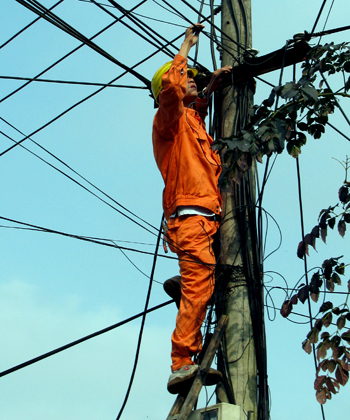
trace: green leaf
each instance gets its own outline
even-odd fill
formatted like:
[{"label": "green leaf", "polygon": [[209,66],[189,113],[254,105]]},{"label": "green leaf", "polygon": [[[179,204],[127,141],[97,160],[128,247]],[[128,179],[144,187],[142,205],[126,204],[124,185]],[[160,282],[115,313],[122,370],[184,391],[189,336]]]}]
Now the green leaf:
[{"label": "green leaf", "polygon": [[338,231],[340,235],[340,236],[344,237],[346,229],[346,224],[344,220],[343,219],[339,221],[338,226]]},{"label": "green leaf", "polygon": [[303,122],[299,122],[297,125],[297,128],[302,131],[308,131],[308,124],[307,124]]},{"label": "green leaf", "polygon": [[328,222],[328,226],[332,229],[333,229],[335,224],[336,219],[337,218],[333,217],[329,219]]},{"label": "green leaf", "polygon": [[280,311],[281,315],[286,318],[287,317],[288,317],[292,310],[293,305],[291,304],[290,300],[288,300],[284,302]]},{"label": "green leaf", "polygon": [[297,146],[296,145],[294,141],[290,141],[288,142],[287,143],[287,150],[290,155],[295,158],[298,157],[301,152],[300,148]]},{"label": "green leaf", "polygon": [[331,280],[332,278],[333,283],[335,283],[339,285],[341,285],[341,280],[339,276],[335,271],[332,275]]},{"label": "green leaf", "polygon": [[327,351],[326,347],[324,343],[321,343],[317,350],[317,360],[320,361],[320,359],[325,359],[325,358],[327,355]]},{"label": "green leaf", "polygon": [[314,88],[310,86],[305,86],[301,88],[303,95],[304,98],[307,99],[309,98],[312,99],[315,103],[318,99],[318,91]]},{"label": "green leaf", "polygon": [[349,372],[345,371],[340,365],[338,365],[335,374],[335,376],[340,385],[344,386],[348,381],[349,377]]},{"label": "green leaf", "polygon": [[331,278],[329,279],[327,279],[326,282],[326,288],[331,292],[335,291],[334,290],[334,284]]},{"label": "green leaf", "polygon": [[335,270],[338,274],[343,275],[344,275],[345,271],[345,267],[344,263],[342,263],[340,264],[335,267]]},{"label": "green leaf", "polygon": [[333,308],[333,303],[329,301],[325,302],[324,302],[320,308],[320,312],[324,312],[323,313]]},{"label": "green leaf", "polygon": [[290,83],[286,83],[283,87],[280,94],[282,98],[289,99],[294,98],[299,92],[294,82],[288,82]]},{"label": "green leaf", "polygon": [[340,311],[339,307],[337,307],[333,309],[332,312],[336,315],[340,315],[341,313],[341,309]]},{"label": "green leaf", "polygon": [[350,344],[350,328],[349,330],[341,335],[341,338]]},{"label": "green leaf", "polygon": [[298,291],[298,297],[301,302],[302,303],[303,303],[308,299],[309,293],[309,286],[307,285],[303,287]]},{"label": "green leaf", "polygon": [[323,324],[326,328],[330,326],[328,325],[331,325],[332,319],[332,314],[333,313],[329,312],[323,316],[322,320]]},{"label": "green leaf", "polygon": [[343,315],[342,315],[338,318],[337,323],[337,327],[340,331],[343,327],[344,328],[346,321],[346,317]]},{"label": "green leaf", "polygon": [[320,229],[318,225],[316,226],[312,229],[311,233],[315,238],[319,238],[319,231]]},{"label": "green leaf", "polygon": [[308,335],[307,339],[308,338],[310,342],[311,343],[316,344],[318,341],[319,333],[319,329],[315,328],[313,328]]},{"label": "green leaf", "polygon": [[310,354],[312,350],[312,347],[310,341],[307,339],[303,341],[302,346],[303,350],[307,353]]}]

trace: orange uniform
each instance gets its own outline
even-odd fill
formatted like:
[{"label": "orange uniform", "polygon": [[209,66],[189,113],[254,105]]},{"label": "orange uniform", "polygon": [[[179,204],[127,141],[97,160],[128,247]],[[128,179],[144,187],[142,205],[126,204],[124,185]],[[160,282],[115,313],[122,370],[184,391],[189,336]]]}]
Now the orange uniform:
[{"label": "orange uniform", "polygon": [[207,114],[207,99],[196,99],[193,109],[184,107],[183,102],[186,93],[187,79],[187,59],[177,54],[170,69],[162,78],[162,90],[159,96],[159,108],[154,118],[153,129],[153,145],[156,162],[164,180],[163,203],[164,214],[168,222],[168,229],[169,244],[172,251],[178,253],[181,278],[181,291],[182,295],[174,332],[172,336],[172,371],[193,363],[191,357],[201,350],[201,337],[200,328],[204,319],[207,304],[213,294],[215,259],[212,249],[212,239],[219,225],[210,217],[199,215],[176,216],[176,209],[180,206],[198,206],[216,215],[221,215],[221,197],[217,186],[221,168],[219,156],[210,148],[213,141],[206,131],[204,119]]}]

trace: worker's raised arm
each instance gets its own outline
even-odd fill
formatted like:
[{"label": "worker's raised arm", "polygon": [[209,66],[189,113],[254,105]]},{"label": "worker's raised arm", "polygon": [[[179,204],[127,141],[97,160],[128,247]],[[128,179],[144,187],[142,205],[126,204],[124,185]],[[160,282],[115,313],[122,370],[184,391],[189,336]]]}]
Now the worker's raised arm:
[{"label": "worker's raised arm", "polygon": [[204,29],[204,25],[198,24],[196,25],[192,25],[186,30],[185,35],[185,39],[182,44],[178,54],[184,57],[185,58],[187,58],[190,50],[197,42],[199,37],[200,32]]}]

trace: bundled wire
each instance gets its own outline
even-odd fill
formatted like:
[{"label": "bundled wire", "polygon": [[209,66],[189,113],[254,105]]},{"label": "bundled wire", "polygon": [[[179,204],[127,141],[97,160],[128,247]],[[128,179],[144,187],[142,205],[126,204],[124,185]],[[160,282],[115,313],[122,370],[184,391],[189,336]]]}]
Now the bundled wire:
[{"label": "bundled wire", "polygon": [[131,68],[122,63],[118,60],[82,34],[60,18],[48,9],[35,0],[15,0],[30,10],[54,25],[85,44],[112,62],[128,72],[145,84],[151,90],[151,82],[146,78]]},{"label": "bundled wire", "polygon": [[[85,45],[84,41],[83,43],[78,46],[49,66],[49,67],[42,71],[36,76],[32,79],[35,79],[39,77],[60,63]],[[95,39],[97,37],[103,33],[121,20],[126,16],[122,15],[121,17],[112,22],[102,29],[96,33],[96,34],[89,38],[91,40]],[[1,99],[0,102],[1,103],[31,83],[31,81],[28,81],[28,82],[24,84],[18,88]],[[147,1],[148,0],[142,0],[141,2],[137,4],[134,8],[131,9],[131,12],[135,10]]]}]

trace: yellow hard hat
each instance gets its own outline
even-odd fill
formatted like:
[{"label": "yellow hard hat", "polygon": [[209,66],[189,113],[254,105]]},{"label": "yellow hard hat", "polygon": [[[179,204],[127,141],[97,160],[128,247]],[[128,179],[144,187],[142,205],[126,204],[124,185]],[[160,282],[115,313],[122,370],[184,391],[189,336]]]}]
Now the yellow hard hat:
[{"label": "yellow hard hat", "polygon": [[[168,72],[172,64],[172,61],[169,61],[159,68],[155,74],[152,79],[151,85],[152,93],[157,104],[158,102],[158,98],[159,94],[162,89],[162,76],[167,72]],[[188,68],[187,71],[188,75],[193,78],[198,74],[198,70],[197,70],[193,68]]]}]

